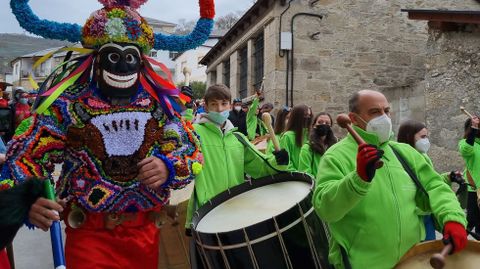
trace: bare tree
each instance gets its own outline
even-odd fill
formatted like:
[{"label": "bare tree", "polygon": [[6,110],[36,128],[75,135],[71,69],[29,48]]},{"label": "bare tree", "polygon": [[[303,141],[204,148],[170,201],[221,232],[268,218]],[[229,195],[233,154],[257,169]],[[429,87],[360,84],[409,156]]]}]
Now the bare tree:
[{"label": "bare tree", "polygon": [[194,28],[196,24],[196,21],[192,20],[186,21],[188,20],[182,19],[181,18],[178,22],[174,33],[180,35],[185,35],[191,33]]},{"label": "bare tree", "polygon": [[219,30],[229,30],[240,18],[244,12],[242,11],[237,11],[236,13],[232,12],[225,15],[217,18],[216,21],[215,27]]},{"label": "bare tree", "polygon": [[[231,12],[223,16],[221,16],[215,19],[215,29],[220,30],[229,30],[240,18],[244,13],[244,11],[238,11],[236,12]],[[194,28],[196,24],[196,20],[192,20],[180,19],[177,24],[177,26],[175,29],[175,34],[181,35],[185,35],[191,33]]]}]

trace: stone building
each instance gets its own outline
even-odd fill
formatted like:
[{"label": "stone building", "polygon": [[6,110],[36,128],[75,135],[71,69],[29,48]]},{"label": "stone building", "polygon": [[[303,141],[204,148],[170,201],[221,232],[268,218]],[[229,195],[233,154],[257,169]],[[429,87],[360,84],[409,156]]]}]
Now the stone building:
[{"label": "stone building", "polygon": [[[428,40],[426,46],[426,60],[425,79],[422,85],[425,101],[425,119],[430,132],[432,147],[430,155],[435,165],[441,171],[448,171],[463,168],[463,161],[457,152],[458,142],[463,136],[463,126],[467,116],[460,112],[460,106],[465,107],[470,113],[480,115],[480,11],[450,10],[415,10],[405,10],[411,19],[424,21],[428,22]],[[477,9],[480,10],[480,4]]]},{"label": "stone building", "polygon": [[[471,10],[480,9],[480,5],[474,0],[455,1],[443,0],[432,1],[420,0],[279,0],[258,0],[236,24],[200,62],[207,66],[208,84],[223,83],[229,85],[234,96],[246,97],[252,94],[265,77],[265,99],[273,104],[278,108],[284,104],[293,105],[303,103],[312,106],[314,112],[327,111],[334,115],[347,111],[347,102],[350,95],[359,89],[374,89],[382,91],[392,103],[392,116],[395,132],[403,119],[411,118],[431,123],[433,114],[427,107],[431,101],[429,79],[430,70],[427,63],[432,61],[431,54],[432,45],[426,43],[435,38],[428,33],[427,21],[409,20],[407,13],[401,9],[432,9]],[[452,134],[433,134],[433,143],[444,144],[444,137],[452,137]]]}]

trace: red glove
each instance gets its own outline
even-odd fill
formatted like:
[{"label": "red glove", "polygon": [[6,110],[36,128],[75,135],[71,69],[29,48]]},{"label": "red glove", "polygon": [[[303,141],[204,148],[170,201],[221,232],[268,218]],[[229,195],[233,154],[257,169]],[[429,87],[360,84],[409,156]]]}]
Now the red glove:
[{"label": "red glove", "polygon": [[375,164],[383,155],[383,151],[378,149],[376,146],[367,144],[362,144],[358,146],[357,161],[357,167],[356,169],[359,176],[365,181],[370,182],[373,178],[375,174],[376,169]]},{"label": "red glove", "polygon": [[444,233],[443,231],[444,236],[443,237],[444,241],[448,241],[452,242],[453,246],[453,253],[459,252],[465,248],[467,244],[467,235],[465,227],[461,224],[456,222],[447,222],[444,226]]}]

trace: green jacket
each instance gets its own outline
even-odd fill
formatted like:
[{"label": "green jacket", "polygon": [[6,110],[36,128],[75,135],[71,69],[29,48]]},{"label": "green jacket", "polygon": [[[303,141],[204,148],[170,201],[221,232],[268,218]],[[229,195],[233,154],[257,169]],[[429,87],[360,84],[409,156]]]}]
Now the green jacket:
[{"label": "green jacket", "polygon": [[[240,142],[234,134],[236,130],[228,119],[224,128],[224,132],[216,125],[204,118],[202,123],[193,125],[196,133],[200,136],[201,150],[204,157],[204,164],[202,170],[195,180],[195,189],[197,205],[197,209],[203,205],[218,194],[228,189],[244,182],[244,173],[248,174],[253,178],[258,178],[269,175],[276,174],[279,170],[286,171],[288,166],[280,166],[276,164],[275,156],[271,154],[266,155],[258,151],[248,140],[243,134],[236,132],[251,146],[247,148]],[[187,218],[186,227],[190,229],[191,218],[195,208],[193,201],[195,199],[190,199],[187,212]],[[265,159],[269,163],[272,167],[265,163]]]},{"label": "green jacket", "polygon": [[317,213],[322,220],[328,223],[331,233],[330,252],[329,256],[330,262],[338,268],[344,268],[341,261],[340,244],[345,249],[353,269],[383,269],[392,268],[411,247],[425,238],[425,233],[422,217],[417,215],[415,197],[418,190],[413,181],[405,171],[389,146],[393,146],[406,160],[429,194],[431,207],[436,218],[442,226],[449,221],[453,221],[466,225],[465,215],[449,186],[445,184],[438,173],[434,171],[421,154],[408,145],[390,141],[379,146],[378,137],[374,134],[368,133],[357,127],[353,127],[367,143],[376,145],[385,152],[382,158],[384,164],[382,168],[376,170],[375,176],[371,183],[363,181],[356,172],[356,157],[358,149],[358,145],[350,135],[328,149],[320,163],[313,199],[314,206]]},{"label": "green jacket", "polygon": [[299,171],[308,173],[314,176],[314,177],[317,175],[318,169],[319,164],[322,157],[321,153],[314,152],[311,148],[309,143],[305,143],[301,149],[299,157]]},{"label": "green jacket", "polygon": [[[467,174],[467,170],[469,171],[472,178],[477,188],[480,186],[480,139],[475,137],[475,141],[473,147],[466,142],[466,138],[459,141],[459,150],[460,154],[464,160],[466,165],[466,168],[464,172],[464,179],[468,182]],[[469,191],[475,191],[473,188],[469,187]]]},{"label": "green jacket", "polygon": [[[299,171],[299,164],[300,152],[303,145],[299,147],[296,143],[295,138],[295,132],[293,131],[287,131],[282,134],[279,142],[280,144],[280,148],[285,149],[289,154],[290,161],[289,168],[290,171]],[[303,144],[308,143],[307,131],[304,131],[304,133]]]},{"label": "green jacket", "polygon": [[256,112],[259,105],[259,99],[257,96],[252,102],[250,106],[249,110],[247,113],[246,121],[247,123],[247,131],[249,141],[254,140],[256,136],[257,126],[259,130],[259,135],[262,136],[268,133],[267,127],[265,125],[262,120],[259,120],[259,119]]}]

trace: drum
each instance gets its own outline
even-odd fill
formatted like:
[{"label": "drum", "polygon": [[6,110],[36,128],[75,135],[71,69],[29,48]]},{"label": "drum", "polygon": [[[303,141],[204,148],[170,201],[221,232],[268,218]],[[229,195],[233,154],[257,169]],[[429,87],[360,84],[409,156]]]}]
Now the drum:
[{"label": "drum", "polygon": [[263,135],[265,136],[260,136],[251,141],[252,144],[256,146],[254,147],[261,152],[264,153],[266,153],[268,147],[269,135]]},{"label": "drum", "polygon": [[185,226],[188,201],[192,193],[194,184],[193,182],[186,187],[180,190],[172,190],[169,204],[163,207],[161,213],[160,241],[159,250],[159,265],[158,269],[191,269],[189,258],[189,239],[185,234]]},{"label": "drum", "polygon": [[204,268],[246,269],[318,268],[330,268],[328,262],[328,240],[325,227],[317,216],[311,203],[312,197],[313,180],[309,175],[301,173],[283,173],[272,176],[252,180],[237,186],[218,195],[208,202],[194,213],[192,233]]},{"label": "drum", "polygon": [[[444,246],[443,241],[440,240],[436,241],[430,241],[418,244],[410,249],[402,258],[395,268],[396,269],[431,269],[432,267],[429,262],[433,254],[441,252]],[[480,242],[476,241],[469,241],[466,248],[462,251],[453,255],[447,256],[445,260],[445,265],[444,269],[476,269],[480,268]]]}]

